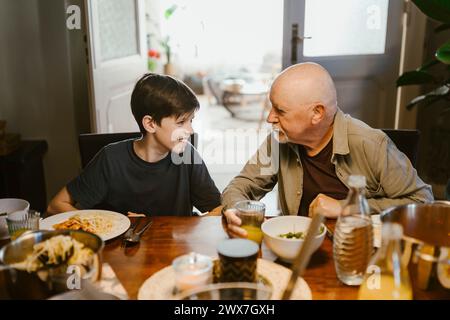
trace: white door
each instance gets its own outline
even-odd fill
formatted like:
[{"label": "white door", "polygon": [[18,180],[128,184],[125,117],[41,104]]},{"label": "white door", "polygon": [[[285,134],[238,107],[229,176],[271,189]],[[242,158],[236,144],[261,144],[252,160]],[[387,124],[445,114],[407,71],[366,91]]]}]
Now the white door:
[{"label": "white door", "polygon": [[311,61],[319,63],[329,71],[336,83],[339,107],[344,111],[374,127],[383,128],[392,127],[394,123],[396,96],[396,88],[395,81],[398,76],[402,33],[401,25],[402,21],[403,5],[403,0],[285,0],[285,15],[283,46],[283,68],[298,62]]},{"label": "white door", "polygon": [[92,125],[96,133],[139,131],[138,127],[133,118],[130,107],[130,98],[135,82],[147,69],[147,62],[145,32],[145,9],[143,0],[85,0],[85,5],[87,12],[89,60],[89,65],[91,85]]}]

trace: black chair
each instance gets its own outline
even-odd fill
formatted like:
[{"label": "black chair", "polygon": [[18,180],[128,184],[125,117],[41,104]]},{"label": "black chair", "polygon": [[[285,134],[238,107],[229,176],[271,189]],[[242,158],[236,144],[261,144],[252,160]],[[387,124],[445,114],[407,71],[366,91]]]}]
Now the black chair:
[{"label": "black chair", "polygon": [[[141,132],[125,132],[127,133],[122,133],[86,134],[79,134],[79,147],[80,151],[81,161],[82,168],[84,168],[95,155],[105,146],[112,143],[128,139],[137,138],[141,136]],[[197,134],[193,133],[195,134],[191,135],[190,141],[196,148],[197,144]]]},{"label": "black chair", "polygon": [[418,155],[418,151],[420,134],[420,130],[412,130],[402,129],[398,130],[394,129],[382,129],[394,143],[400,151],[404,153],[409,159],[414,167],[416,167]]}]

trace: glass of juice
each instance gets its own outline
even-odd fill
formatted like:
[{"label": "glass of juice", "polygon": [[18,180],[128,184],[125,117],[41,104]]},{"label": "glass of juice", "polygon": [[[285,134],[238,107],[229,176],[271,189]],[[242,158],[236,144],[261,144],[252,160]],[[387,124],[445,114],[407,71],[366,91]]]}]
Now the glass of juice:
[{"label": "glass of juice", "polygon": [[28,231],[34,231],[39,230],[40,213],[33,210],[29,210],[24,217],[23,215],[20,216],[15,216],[14,213],[8,215],[8,217],[6,218],[8,229],[9,234],[12,241],[18,238],[19,236]]},{"label": "glass of juice", "polygon": [[244,200],[239,202],[235,204],[235,208],[237,211],[237,215],[242,221],[241,227],[247,231],[248,235],[248,239],[254,241],[260,245],[261,245],[263,238],[263,234],[261,228],[262,223],[264,222],[265,212],[265,204],[261,202],[257,201],[248,200]]}]

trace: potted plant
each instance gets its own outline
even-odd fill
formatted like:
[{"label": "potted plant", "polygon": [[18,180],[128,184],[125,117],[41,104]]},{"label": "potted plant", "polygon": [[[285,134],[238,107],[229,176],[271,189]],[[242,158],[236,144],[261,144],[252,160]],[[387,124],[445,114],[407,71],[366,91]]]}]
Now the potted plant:
[{"label": "potted plant", "polygon": [[[423,107],[427,107],[439,101],[446,101],[443,112],[446,113],[450,111],[450,39],[447,39],[436,51],[433,58],[420,67],[415,70],[404,72],[397,80],[397,86],[418,85],[426,85],[431,88],[427,93],[419,95],[410,101],[406,107],[410,109],[417,105]],[[446,0],[411,0],[426,16],[441,23],[434,31],[436,34],[445,30],[450,30],[450,1]],[[446,189],[450,191],[450,177]],[[448,193],[446,196],[449,197]]]},{"label": "potted plant", "polygon": [[[163,65],[163,73],[170,75],[174,75],[175,71],[174,66],[172,62],[172,53],[173,55],[171,36],[168,34],[161,34],[161,25],[158,19],[154,18],[147,14],[146,18],[150,26],[148,27],[149,33],[147,36],[147,46],[151,48],[148,52],[149,65],[148,68],[151,71],[156,71],[158,64],[156,60],[160,59],[160,55],[159,51],[165,55],[166,59],[165,63]],[[175,4],[164,10],[164,19],[168,22],[171,18],[176,10],[179,7]]]},{"label": "potted plant", "polygon": [[154,72],[155,71],[157,67],[158,61],[160,58],[160,53],[158,50],[154,49],[149,49],[148,52],[148,70],[152,72]]},{"label": "potted plant", "polygon": [[[164,66],[164,73],[170,75],[174,75],[175,72],[174,67],[171,60],[172,56],[171,40],[170,35],[166,35],[160,42],[161,45],[165,52],[166,56],[166,63]],[[165,10],[164,15],[165,19],[168,20],[172,17],[177,8],[177,5],[173,5],[171,6]]]}]

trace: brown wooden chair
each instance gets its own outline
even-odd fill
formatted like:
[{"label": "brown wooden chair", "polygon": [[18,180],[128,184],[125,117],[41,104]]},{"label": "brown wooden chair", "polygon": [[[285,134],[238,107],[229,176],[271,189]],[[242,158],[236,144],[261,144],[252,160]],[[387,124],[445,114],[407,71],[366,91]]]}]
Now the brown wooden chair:
[{"label": "brown wooden chair", "polygon": [[[128,139],[139,138],[142,134],[139,132],[128,132],[124,133],[107,133],[97,134],[93,133],[89,134],[79,134],[79,146],[82,168],[84,168],[95,155],[105,146],[112,143]],[[199,136],[195,133],[191,136],[190,141],[196,148],[197,144],[197,136]]]},{"label": "brown wooden chair", "polygon": [[400,151],[404,153],[409,159],[414,167],[416,167],[418,156],[418,151],[420,135],[420,130],[412,130],[402,129],[398,130],[394,129],[382,129],[394,143]]}]

